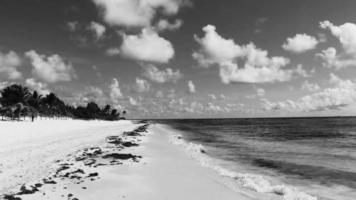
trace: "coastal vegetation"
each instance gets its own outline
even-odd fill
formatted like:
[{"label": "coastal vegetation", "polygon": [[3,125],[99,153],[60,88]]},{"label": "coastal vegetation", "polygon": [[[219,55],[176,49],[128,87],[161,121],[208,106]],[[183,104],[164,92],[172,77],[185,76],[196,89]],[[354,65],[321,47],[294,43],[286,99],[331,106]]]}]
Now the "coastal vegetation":
[{"label": "coastal vegetation", "polygon": [[37,117],[66,118],[84,119],[89,120],[93,119],[108,120],[115,120],[124,119],[124,115],[127,111],[122,111],[123,115],[120,119],[120,111],[114,108],[110,105],[108,105],[101,107],[94,101],[90,101],[85,105],[74,106],[66,103],[58,97],[55,93],[51,93],[44,95],[39,94],[36,90],[30,91],[28,88],[18,84],[13,84],[0,90],[0,114],[2,119],[7,118],[20,120],[23,117],[29,116],[33,119]]}]

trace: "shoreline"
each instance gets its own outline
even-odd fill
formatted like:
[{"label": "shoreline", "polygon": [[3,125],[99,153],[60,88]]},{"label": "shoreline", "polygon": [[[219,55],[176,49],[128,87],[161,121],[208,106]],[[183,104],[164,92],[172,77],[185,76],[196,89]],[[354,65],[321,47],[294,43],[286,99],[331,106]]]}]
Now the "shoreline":
[{"label": "shoreline", "polygon": [[[26,170],[20,167],[14,171],[3,170],[0,174],[0,186],[6,175],[24,170],[28,173],[42,172],[42,174],[28,178],[20,177],[7,181],[15,181],[19,182],[16,187],[4,192],[4,186],[0,190],[3,199],[68,199],[73,200],[84,199],[92,200],[101,199],[130,199],[135,200],[180,199],[225,199],[291,199],[281,195],[277,195],[270,192],[257,192],[237,184],[231,178],[222,176],[213,168],[203,166],[180,146],[172,143],[172,133],[157,124],[148,125],[147,122],[141,123],[132,121],[110,122],[95,121],[90,123],[85,121],[53,121],[46,125],[39,123],[32,129],[27,125],[19,125],[26,126],[27,133],[22,129],[16,128],[19,124],[12,126],[13,130],[17,130],[19,135],[30,137],[37,128],[38,137],[25,139],[17,137],[20,146],[32,153],[36,153],[35,148],[44,148],[39,151],[48,150],[48,154],[57,153],[54,155],[39,155],[30,157],[37,160]],[[24,158],[21,149],[14,147],[11,153],[18,159]],[[62,131],[57,130],[48,135],[46,133],[55,125],[62,124]],[[4,154],[4,145],[0,151],[0,159]],[[57,144],[56,148],[52,149],[47,146]],[[11,145],[17,140],[10,140]],[[43,161],[45,166],[40,165]],[[0,127],[5,125],[0,123]],[[59,150],[64,152],[55,152]]]}]

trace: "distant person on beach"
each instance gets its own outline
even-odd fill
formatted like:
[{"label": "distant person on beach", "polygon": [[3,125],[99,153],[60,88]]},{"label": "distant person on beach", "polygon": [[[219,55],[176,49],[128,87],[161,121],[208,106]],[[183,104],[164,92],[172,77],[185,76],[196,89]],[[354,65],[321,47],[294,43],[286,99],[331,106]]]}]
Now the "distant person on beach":
[{"label": "distant person on beach", "polygon": [[35,117],[33,113],[31,115],[31,121],[33,122]]}]

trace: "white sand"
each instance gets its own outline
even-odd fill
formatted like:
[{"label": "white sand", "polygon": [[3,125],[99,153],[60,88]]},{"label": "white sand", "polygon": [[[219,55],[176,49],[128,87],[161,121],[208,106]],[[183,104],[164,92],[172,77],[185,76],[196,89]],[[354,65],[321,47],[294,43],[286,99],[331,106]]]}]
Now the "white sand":
[{"label": "white sand", "polygon": [[40,120],[33,122],[0,122],[0,195],[24,183],[34,182],[40,180],[46,176],[54,166],[54,161],[85,147],[88,147],[104,141],[105,137],[114,133],[119,134],[124,130],[131,130],[138,126],[129,121],[110,122],[98,121],[64,120]]},{"label": "white sand", "polygon": [[224,180],[213,171],[202,167],[194,160],[190,158],[182,149],[169,143],[169,135],[161,129],[157,127],[149,127],[150,131],[145,142],[139,147],[125,150],[136,155],[141,155],[145,158],[139,163],[132,163],[121,166],[100,168],[99,172],[101,179],[95,182],[91,182],[84,184],[89,190],[83,190],[79,187],[75,185],[69,188],[69,192],[76,194],[77,199],[86,199],[90,200],[105,199],[152,200],[220,200],[238,199],[242,200],[247,199],[281,199],[280,197],[267,194],[259,194],[255,192],[241,188],[235,188],[233,191]]},{"label": "white sand", "polygon": [[[40,192],[30,195],[22,195],[21,199],[69,199],[66,194],[73,194],[77,199],[94,200],[128,199],[139,200],[194,200],[265,199],[281,199],[281,197],[267,194],[261,194],[242,188],[230,189],[229,182],[224,180],[211,170],[200,166],[195,160],[190,158],[183,150],[169,142],[169,134],[159,127],[151,126],[150,132],[138,147],[125,148],[124,152],[144,156],[138,164],[130,161],[118,166],[101,166],[94,169],[99,173],[100,179],[93,181],[87,181],[81,184],[59,182],[55,185],[46,185],[40,188]],[[132,130],[139,125],[126,121],[119,122],[81,121],[68,120],[70,121],[39,121],[34,123],[26,122],[0,122],[0,163],[0,194],[24,183],[34,183],[44,177],[54,165],[54,161],[85,147],[97,145],[104,142],[105,137],[111,135],[118,135],[125,131]]]}]

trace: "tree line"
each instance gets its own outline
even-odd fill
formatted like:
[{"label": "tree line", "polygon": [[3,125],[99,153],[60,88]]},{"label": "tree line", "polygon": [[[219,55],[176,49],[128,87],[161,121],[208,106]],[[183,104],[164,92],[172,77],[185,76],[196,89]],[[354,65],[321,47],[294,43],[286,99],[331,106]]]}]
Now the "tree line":
[{"label": "tree line", "polygon": [[13,84],[0,90],[0,114],[2,118],[21,119],[19,118],[29,116],[33,118],[38,117],[51,117],[56,118],[67,117],[77,119],[84,119],[88,120],[92,119],[109,120],[114,120],[125,119],[126,110],[121,113],[110,105],[100,107],[96,102],[92,101],[86,104],[86,106],[74,106],[67,104],[52,92],[46,95],[41,95],[35,90],[31,91],[26,87],[19,84]]}]

